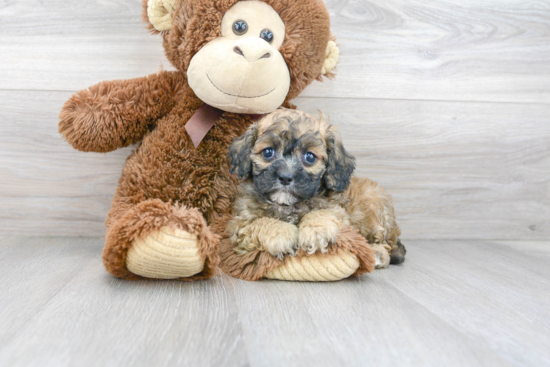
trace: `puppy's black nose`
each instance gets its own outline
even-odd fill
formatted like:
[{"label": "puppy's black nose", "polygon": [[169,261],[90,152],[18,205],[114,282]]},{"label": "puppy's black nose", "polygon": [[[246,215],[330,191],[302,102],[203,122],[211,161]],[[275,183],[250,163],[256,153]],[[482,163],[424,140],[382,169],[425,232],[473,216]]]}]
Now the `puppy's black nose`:
[{"label": "puppy's black nose", "polygon": [[284,185],[286,186],[290,185],[290,184],[293,180],[293,176],[291,175],[280,175],[279,178],[280,182]]}]

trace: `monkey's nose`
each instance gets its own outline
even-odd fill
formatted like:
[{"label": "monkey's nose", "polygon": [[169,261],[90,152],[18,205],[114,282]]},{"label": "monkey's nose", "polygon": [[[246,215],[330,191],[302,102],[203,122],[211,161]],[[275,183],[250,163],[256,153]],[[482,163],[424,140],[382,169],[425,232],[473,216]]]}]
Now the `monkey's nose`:
[{"label": "monkey's nose", "polygon": [[[233,49],[235,53],[244,57],[248,60],[250,61],[243,51],[239,46],[235,46],[234,49]],[[262,56],[256,59],[251,61],[257,61],[256,60],[265,58],[269,58],[271,57],[271,53],[269,51]]]},{"label": "monkey's nose", "polygon": [[239,46],[235,46],[233,50],[234,50],[234,52],[244,57],[244,53],[240,47]]},{"label": "monkey's nose", "polygon": [[293,180],[293,176],[292,175],[288,175],[284,174],[279,176],[279,181],[285,186],[287,186],[291,184]]},{"label": "monkey's nose", "polygon": [[272,57],[271,46],[260,38],[249,37],[242,40],[237,43],[233,49],[234,52],[239,55],[244,57],[248,62],[254,62],[264,58],[268,58]]}]

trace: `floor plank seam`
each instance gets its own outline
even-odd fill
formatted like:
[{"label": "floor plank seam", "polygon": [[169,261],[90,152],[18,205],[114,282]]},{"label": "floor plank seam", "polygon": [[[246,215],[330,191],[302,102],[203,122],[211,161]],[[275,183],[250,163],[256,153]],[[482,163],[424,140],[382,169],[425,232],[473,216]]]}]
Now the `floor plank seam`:
[{"label": "floor plank seam", "polygon": [[236,298],[234,283],[236,281],[242,281],[238,279],[233,278],[226,274],[222,272],[218,268],[218,273],[221,278],[224,279],[224,284],[229,284],[231,287],[231,297],[237,311],[238,319],[237,321],[241,335],[245,348],[247,360],[247,364],[244,366],[248,367],[252,366],[252,362],[251,355],[249,348],[249,344],[247,342],[241,315],[242,312],[237,303]]},{"label": "floor plank seam", "polygon": [[[356,97],[352,96],[350,97],[330,96],[328,97],[303,94],[295,99],[315,99],[324,100],[326,99],[354,101],[352,100],[362,101],[366,101],[370,100],[375,101],[398,101],[426,103],[432,102],[433,103],[468,103],[491,104],[522,105],[531,105],[550,106],[550,99],[548,102],[526,101],[521,102],[509,100],[511,101],[471,100],[449,99],[450,100],[430,99],[414,99],[404,98],[362,97]],[[81,91],[77,89],[74,90],[40,89],[22,89],[0,88],[0,92],[38,92],[61,93],[69,93],[73,94]],[[88,89],[86,87],[81,90]],[[152,74],[156,72],[151,72]]]}]

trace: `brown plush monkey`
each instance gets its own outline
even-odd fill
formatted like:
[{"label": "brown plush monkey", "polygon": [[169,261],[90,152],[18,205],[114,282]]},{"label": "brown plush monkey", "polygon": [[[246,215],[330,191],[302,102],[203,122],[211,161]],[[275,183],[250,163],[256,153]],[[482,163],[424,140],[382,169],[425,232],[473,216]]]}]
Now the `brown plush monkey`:
[{"label": "brown plush monkey", "polygon": [[269,113],[281,106],[291,107],[290,100],[298,96],[308,84],[324,75],[330,77],[338,57],[338,50],[331,39],[329,14],[322,0],[272,0],[250,1],[225,0],[143,0],[144,15],[153,33],[161,33],[166,55],[177,71],[164,71],[138,79],[103,82],[75,94],[65,104],[60,115],[59,131],[74,148],[82,151],[107,152],[138,143],[138,147],[127,160],[106,222],[107,230],[103,259],[106,269],[115,276],[127,279],[151,278],[196,280],[214,276],[219,261],[218,252],[220,238],[231,212],[231,204],[236,194],[236,178],[230,175],[227,151],[233,139],[243,134],[254,119],[252,115]]}]

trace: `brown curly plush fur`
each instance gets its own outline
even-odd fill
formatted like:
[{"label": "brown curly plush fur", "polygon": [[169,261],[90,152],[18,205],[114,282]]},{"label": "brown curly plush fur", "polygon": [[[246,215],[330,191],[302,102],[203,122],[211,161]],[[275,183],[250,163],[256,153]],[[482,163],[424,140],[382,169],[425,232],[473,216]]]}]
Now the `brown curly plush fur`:
[{"label": "brown curly plush fur", "polygon": [[[179,71],[164,71],[139,79],[103,82],[73,95],[65,104],[60,114],[59,131],[74,148],[84,151],[107,152],[141,142],[141,144],[127,160],[106,222],[107,236],[103,257],[107,270],[117,277],[135,279],[140,278],[128,270],[125,264],[126,254],[135,237],[145,235],[163,226],[182,229],[197,235],[205,263],[204,271],[193,278],[206,278],[213,275],[219,261],[217,250],[219,238],[230,215],[232,202],[236,194],[236,178],[230,175],[227,154],[228,147],[233,139],[243,134],[252,121],[251,116],[224,113],[196,150],[184,127],[190,118],[203,103],[187,85],[185,73],[191,59],[206,43],[220,35],[220,25],[223,14],[238,0],[185,0],[179,2],[171,31],[162,33],[166,56]],[[297,96],[312,81],[320,78],[327,43],[331,36],[328,12],[322,2],[317,0],[264,0],[278,12],[286,26],[286,38],[280,50],[290,70],[291,86],[284,105],[291,106],[289,101]]]}]

